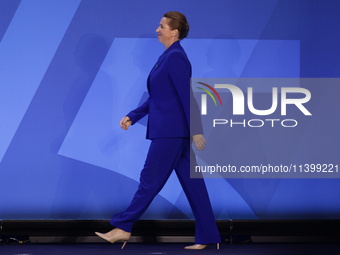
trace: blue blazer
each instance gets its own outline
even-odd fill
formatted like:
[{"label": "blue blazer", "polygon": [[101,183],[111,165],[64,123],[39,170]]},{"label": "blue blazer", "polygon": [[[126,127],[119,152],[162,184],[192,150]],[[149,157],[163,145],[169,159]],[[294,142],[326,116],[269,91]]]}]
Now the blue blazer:
[{"label": "blue blazer", "polygon": [[[132,125],[149,113],[148,119],[147,132],[146,138],[151,139],[156,138],[179,137],[190,138],[190,97],[193,97],[190,81],[192,71],[191,65],[185,52],[181,46],[179,41],[176,41],[161,55],[149,75],[147,82],[147,86],[149,97],[146,102],[136,109],[132,111],[127,115],[130,118]],[[192,130],[192,134],[202,133],[202,126],[194,128],[197,130]],[[199,110],[197,106],[195,113]]]}]

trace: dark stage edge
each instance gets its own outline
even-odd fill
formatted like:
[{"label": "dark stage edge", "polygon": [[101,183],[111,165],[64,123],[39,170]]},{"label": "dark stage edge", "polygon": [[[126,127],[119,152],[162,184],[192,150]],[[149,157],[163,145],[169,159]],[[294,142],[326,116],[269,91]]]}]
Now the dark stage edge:
[{"label": "dark stage edge", "polygon": [[[302,243],[306,242],[319,243],[340,243],[340,220],[218,220],[217,223],[223,242],[227,244],[233,243],[256,242],[298,242]],[[35,243],[94,243],[102,241],[94,233],[95,231],[102,232],[106,232],[113,229],[108,220],[2,220],[0,223],[0,237],[2,245],[13,242],[11,238],[15,238],[20,241]],[[140,220],[134,225],[132,233],[131,242],[145,243],[190,242],[194,242],[195,228],[195,222],[192,220]]]},{"label": "dark stage edge", "polygon": [[0,251],[1,255],[12,255],[16,254],[25,255],[89,255],[99,254],[101,255],[124,254],[132,255],[159,254],[198,254],[202,255],[215,254],[222,254],[245,255],[245,254],[260,255],[272,254],[279,255],[325,255],[338,254],[340,248],[338,244],[254,244],[232,245],[221,244],[219,250],[216,249],[216,245],[209,245],[206,249],[197,251],[184,249],[185,244],[167,243],[144,244],[128,243],[122,251],[120,248],[122,244],[52,244],[34,244],[12,245],[4,246],[0,247]]}]

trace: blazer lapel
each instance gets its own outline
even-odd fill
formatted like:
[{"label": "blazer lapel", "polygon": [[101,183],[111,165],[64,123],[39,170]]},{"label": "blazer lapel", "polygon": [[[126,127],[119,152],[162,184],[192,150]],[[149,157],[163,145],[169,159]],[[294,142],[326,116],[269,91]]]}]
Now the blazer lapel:
[{"label": "blazer lapel", "polygon": [[167,54],[173,50],[177,50],[181,48],[181,47],[179,43],[180,42],[176,42],[172,45],[171,45],[169,49],[164,52],[163,53],[159,58],[158,60],[150,72],[147,81],[147,86],[149,91],[150,91],[149,84],[149,80],[153,73],[157,70],[164,60]]},{"label": "blazer lapel", "polygon": [[166,55],[165,51],[159,58],[158,60],[150,72],[148,77],[147,80],[147,87],[150,94],[150,88],[149,84],[150,78],[155,71],[159,68],[160,64],[164,61]]},{"label": "blazer lapel", "polygon": [[149,75],[149,77],[154,73],[164,60],[166,55],[166,54],[163,53],[159,58],[155,65],[152,69]]}]

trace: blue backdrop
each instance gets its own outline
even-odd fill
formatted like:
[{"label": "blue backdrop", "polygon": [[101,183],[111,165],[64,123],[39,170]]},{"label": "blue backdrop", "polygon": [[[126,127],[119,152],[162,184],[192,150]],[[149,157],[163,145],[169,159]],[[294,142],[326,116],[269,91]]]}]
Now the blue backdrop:
[{"label": "blue backdrop", "polygon": [[[340,7],[339,1],[281,0],[231,0],[227,1],[177,0],[163,2],[130,0],[122,1],[100,0],[1,0],[0,5],[0,186],[0,219],[107,219],[126,208],[138,186],[139,175],[150,143],[145,138],[146,118],[126,132],[119,127],[120,119],[146,99],[146,80],[149,70],[165,49],[157,40],[155,31],[163,14],[171,9],[182,12],[187,16],[190,26],[189,37],[181,42],[191,60],[194,78],[220,77],[225,78],[340,78],[340,21],[337,13]],[[208,189],[216,219],[338,219],[340,215],[340,179],[206,179]],[[312,94],[314,121],[329,125],[319,125],[319,132],[305,130],[312,139],[304,140],[303,132],[295,140],[297,150],[314,147],[313,153],[304,154],[306,164],[318,153],[329,164],[327,155],[339,153],[339,104],[337,87],[324,85],[313,89]],[[144,215],[142,219],[193,219],[192,213],[176,177],[172,175],[166,185]],[[327,104],[327,112],[318,111],[318,104]],[[267,145],[266,133],[256,141]],[[283,138],[290,138],[290,132],[282,132]]]}]

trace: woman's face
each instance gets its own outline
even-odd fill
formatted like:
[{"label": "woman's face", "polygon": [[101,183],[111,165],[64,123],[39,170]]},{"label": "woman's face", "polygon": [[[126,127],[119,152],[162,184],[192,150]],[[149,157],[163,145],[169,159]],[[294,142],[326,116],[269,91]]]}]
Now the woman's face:
[{"label": "woman's face", "polygon": [[168,25],[169,19],[165,17],[163,17],[160,22],[160,24],[156,31],[158,34],[158,40],[164,45],[170,44],[173,42],[175,30],[171,30],[170,26]]}]

